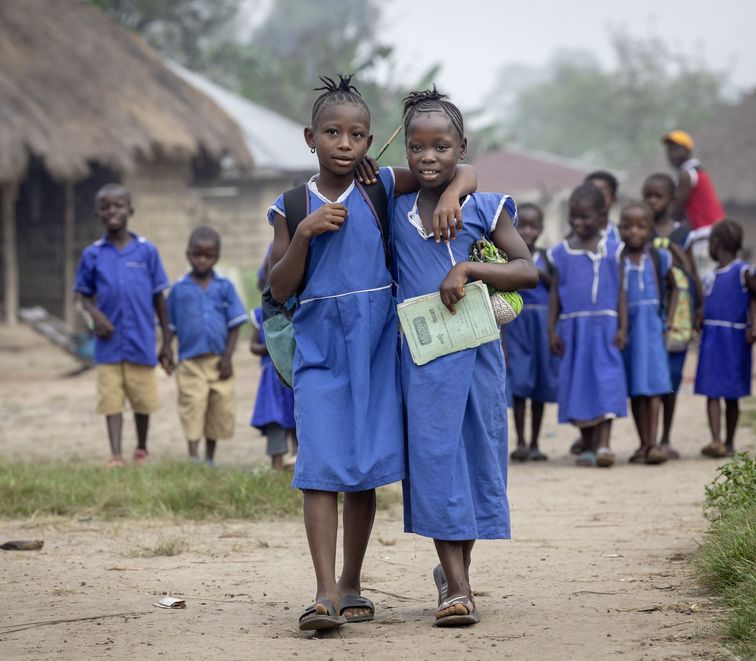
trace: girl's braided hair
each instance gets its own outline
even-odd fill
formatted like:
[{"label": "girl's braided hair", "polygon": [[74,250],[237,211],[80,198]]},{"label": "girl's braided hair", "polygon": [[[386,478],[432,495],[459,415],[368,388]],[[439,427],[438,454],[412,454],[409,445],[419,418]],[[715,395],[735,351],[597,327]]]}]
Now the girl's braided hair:
[{"label": "girl's braided hair", "polygon": [[320,80],[325,84],[322,87],[314,88],[314,91],[323,91],[313,103],[311,117],[311,125],[315,126],[318,117],[322,110],[329,105],[336,103],[351,103],[362,107],[366,112],[370,120],[370,111],[367,104],[357,88],[350,84],[353,74],[345,75],[338,73],[338,82],[327,76],[319,76]]},{"label": "girl's braided hair", "polygon": [[403,99],[403,123],[405,135],[412,120],[418,112],[423,113],[438,111],[445,113],[453,126],[459,134],[460,138],[464,138],[464,127],[462,114],[456,105],[447,100],[447,95],[439,93],[434,85],[432,90],[414,91]]}]

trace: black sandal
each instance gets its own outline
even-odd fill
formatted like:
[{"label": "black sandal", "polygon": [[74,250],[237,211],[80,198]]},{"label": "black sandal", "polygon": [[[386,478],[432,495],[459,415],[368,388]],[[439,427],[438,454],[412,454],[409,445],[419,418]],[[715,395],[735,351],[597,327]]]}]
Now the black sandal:
[{"label": "black sandal", "polygon": [[[341,603],[339,611],[339,615],[344,616],[347,623],[354,623],[365,622],[374,620],[375,614],[375,607],[372,601],[366,597],[355,595],[346,595],[341,598]],[[344,611],[350,609],[369,609],[370,613],[350,617],[344,615]]]},{"label": "black sandal", "polygon": [[[302,614],[299,619],[299,629],[304,631],[317,630],[326,630],[339,627],[346,623],[347,619],[341,615],[337,615],[335,607],[332,601],[327,599],[323,599],[309,606]],[[319,603],[327,609],[327,614],[319,613],[316,608]]]}]

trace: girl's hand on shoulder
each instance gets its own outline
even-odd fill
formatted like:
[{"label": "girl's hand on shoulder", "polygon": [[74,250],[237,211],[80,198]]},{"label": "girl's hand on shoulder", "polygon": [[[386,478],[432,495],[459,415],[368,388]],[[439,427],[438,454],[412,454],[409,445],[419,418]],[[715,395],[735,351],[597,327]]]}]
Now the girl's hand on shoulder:
[{"label": "girl's hand on shoulder", "polygon": [[624,350],[627,344],[627,330],[620,328],[614,338],[613,343],[620,351]]},{"label": "girl's hand on shoulder", "polygon": [[560,357],[560,358],[564,356],[565,349],[563,341],[560,336],[556,333],[551,333],[549,337],[550,351],[556,356]]},{"label": "girl's hand on shoulder", "polygon": [[346,207],[340,203],[328,203],[318,209],[306,217],[299,226],[297,232],[301,230],[305,232],[307,237],[309,238],[329,232],[339,231],[346,220],[348,212]]},{"label": "girl's hand on shoulder", "polygon": [[433,231],[435,242],[439,243],[443,240],[446,244],[450,239],[455,240],[457,232],[462,230],[463,225],[462,220],[462,210],[459,202],[459,198],[454,191],[447,189],[440,197],[433,215]]},{"label": "girl's hand on shoulder", "polygon": [[450,270],[440,286],[439,291],[442,302],[452,314],[456,313],[454,306],[465,296],[465,292],[464,288],[468,280],[468,276],[466,267],[467,263],[459,263]]},{"label": "girl's hand on shoulder", "polygon": [[376,184],[379,173],[379,167],[376,159],[369,155],[365,155],[358,165],[355,171],[355,178],[362,184],[367,185]]}]

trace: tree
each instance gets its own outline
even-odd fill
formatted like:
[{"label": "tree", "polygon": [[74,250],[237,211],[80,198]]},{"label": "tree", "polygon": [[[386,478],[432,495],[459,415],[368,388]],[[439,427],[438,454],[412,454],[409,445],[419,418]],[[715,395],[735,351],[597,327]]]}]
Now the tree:
[{"label": "tree", "polygon": [[120,24],[137,32],[151,44],[169,58],[192,69],[199,70],[204,66],[208,50],[229,36],[234,29],[234,20],[238,15],[243,0],[89,0],[101,8]]},{"label": "tree", "polygon": [[508,113],[495,131],[500,140],[504,136],[520,145],[626,169],[659,148],[659,137],[671,128],[680,127],[692,131],[714,115],[724,104],[725,74],[704,68],[704,64],[671,52],[658,37],[635,38],[624,32],[614,32],[612,43],[617,65],[607,71],[593,56],[577,51],[557,52],[548,68],[544,79],[525,86],[517,93]]}]

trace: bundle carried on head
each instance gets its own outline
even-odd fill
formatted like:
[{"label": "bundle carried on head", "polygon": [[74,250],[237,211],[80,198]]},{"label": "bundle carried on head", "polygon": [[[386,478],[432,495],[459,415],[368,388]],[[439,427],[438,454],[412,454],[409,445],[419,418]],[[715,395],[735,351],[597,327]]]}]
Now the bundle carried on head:
[{"label": "bundle carried on head", "polygon": [[[496,322],[501,326],[514,320],[519,314],[523,306],[523,301],[519,293],[515,291],[509,292],[501,292],[488,285],[489,292]],[[490,241],[482,237],[471,244],[470,261],[482,263],[493,263],[502,264],[508,261],[506,254],[499,249]]]}]

